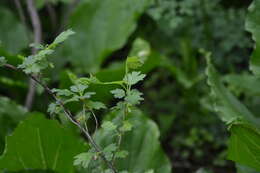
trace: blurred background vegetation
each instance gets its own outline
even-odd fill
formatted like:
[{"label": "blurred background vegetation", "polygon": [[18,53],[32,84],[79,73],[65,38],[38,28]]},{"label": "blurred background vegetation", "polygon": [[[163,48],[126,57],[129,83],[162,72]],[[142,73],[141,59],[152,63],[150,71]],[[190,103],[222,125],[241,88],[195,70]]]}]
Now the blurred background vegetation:
[{"label": "blurred background vegetation", "polygon": [[[248,62],[253,43],[249,35],[244,28],[246,13],[250,0],[130,0],[47,0],[37,0],[36,2],[42,25],[43,42],[48,43],[53,40],[58,33],[67,28],[71,28],[77,33],[63,45],[58,50],[52,58],[56,68],[47,72],[46,76],[50,76],[49,85],[55,87],[65,88],[71,85],[68,74],[69,70],[80,76],[85,76],[91,73],[105,81],[118,80],[123,74],[123,62],[129,54],[137,49],[149,50],[149,55],[142,70],[149,75],[144,82],[137,87],[144,93],[145,100],[141,107],[144,113],[158,124],[161,135],[160,139],[163,149],[170,159],[174,172],[179,173],[195,172],[236,173],[234,164],[226,160],[226,153],[228,132],[213,111],[209,91],[204,73],[205,67],[205,59],[200,53],[200,48],[210,51],[217,68],[223,75],[223,80],[230,89],[252,110],[256,112],[259,105],[260,93],[248,76]],[[27,47],[32,41],[33,35],[30,21],[24,1],[18,8],[14,0],[1,0],[0,5],[0,56],[5,56],[11,64],[19,64],[20,60],[16,54],[29,55],[31,50]],[[27,110],[20,105],[24,105],[28,89],[28,80],[24,75],[0,69],[0,154],[4,149],[4,136],[11,133],[18,123],[22,116],[12,117],[18,113],[25,116]],[[32,111],[42,112],[46,113],[47,107],[51,100],[43,92],[42,88],[37,88],[36,93],[32,107]],[[113,106],[113,101],[108,89],[93,87],[97,94],[95,98]],[[71,109],[77,110],[77,105],[71,105]],[[13,115],[10,119],[3,115]],[[21,11],[25,14],[21,18]],[[98,119],[102,121],[102,115]]]}]

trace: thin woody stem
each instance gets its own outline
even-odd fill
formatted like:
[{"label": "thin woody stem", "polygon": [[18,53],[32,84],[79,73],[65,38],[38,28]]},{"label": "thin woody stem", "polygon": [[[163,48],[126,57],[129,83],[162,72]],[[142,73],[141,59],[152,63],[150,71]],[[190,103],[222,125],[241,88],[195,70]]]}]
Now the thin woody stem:
[{"label": "thin woody stem", "polygon": [[[96,152],[100,153],[100,156],[101,158],[113,172],[113,173],[117,173],[118,172],[111,162],[108,160],[106,158],[103,152],[99,146],[96,143],[88,131],[83,127],[80,124],[74,117],[71,112],[67,109],[62,101],[56,97],[56,96],[48,86],[41,82],[38,78],[33,75],[29,74],[25,74],[29,77],[41,86],[42,86],[47,93],[61,106],[67,118],[82,131],[84,135],[92,145]],[[4,67],[17,71],[24,72],[16,67],[10,64],[5,64]]]},{"label": "thin woody stem", "polygon": [[[42,31],[40,18],[38,14],[37,10],[34,4],[34,0],[26,0],[26,3],[28,11],[31,21],[33,27],[34,39],[34,43],[36,44],[40,44],[42,41]],[[36,88],[36,84],[34,80],[32,78],[29,83],[29,89],[26,97],[25,106],[28,110],[30,110],[32,106],[35,94]],[[33,47],[32,50],[32,54],[36,54],[37,50],[37,49]]]}]

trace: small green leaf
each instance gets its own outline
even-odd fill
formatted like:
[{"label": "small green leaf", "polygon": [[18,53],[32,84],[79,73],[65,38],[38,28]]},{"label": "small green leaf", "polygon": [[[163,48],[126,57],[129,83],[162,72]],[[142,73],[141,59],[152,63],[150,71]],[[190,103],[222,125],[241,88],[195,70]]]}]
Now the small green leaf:
[{"label": "small green leaf", "polygon": [[74,85],[70,87],[70,89],[72,92],[79,93],[83,93],[85,90],[86,89],[89,87],[87,85],[77,84],[78,85]]},{"label": "small green leaf", "polygon": [[129,85],[133,85],[144,79],[146,75],[145,74],[141,74],[141,72],[137,72],[135,71],[131,73],[130,73],[125,76],[123,80],[125,80],[123,81]]},{"label": "small green leaf", "polygon": [[129,92],[125,98],[125,101],[132,105],[135,105],[140,104],[141,101],[144,100],[141,96],[143,95],[142,93],[135,89],[134,89],[130,91],[130,94]]},{"label": "small green leaf", "polygon": [[69,90],[67,89],[54,89],[56,88],[52,89],[52,92],[57,94],[59,96],[70,96],[74,94]]},{"label": "small green leaf", "polygon": [[110,121],[105,121],[101,126],[102,128],[108,131],[112,131],[116,129],[117,128],[115,124]]},{"label": "small green leaf", "polygon": [[136,69],[140,68],[143,64],[143,63],[139,57],[135,56],[131,57],[128,57],[126,61],[127,67],[129,69]]},{"label": "small green leaf", "polygon": [[115,89],[111,91],[110,91],[114,96],[116,98],[123,98],[125,95],[125,91],[122,89]]},{"label": "small green leaf", "polygon": [[102,109],[106,109],[106,107],[104,103],[96,101],[88,101],[87,103],[87,107],[91,109],[96,109],[97,110]]},{"label": "small green leaf", "polygon": [[70,29],[68,30],[63,32],[58,35],[55,39],[52,44],[56,45],[61,43],[65,41],[68,37],[76,33]]},{"label": "small green leaf", "polygon": [[234,123],[230,128],[231,133],[231,137],[229,142],[228,153],[228,157],[229,159],[239,163],[253,168],[257,170],[258,171],[260,171],[260,130],[247,123],[241,122],[237,122],[239,123]]},{"label": "small green leaf", "polygon": [[4,58],[6,57],[0,57],[0,67],[6,64],[7,62],[8,61]]},{"label": "small green leaf", "polygon": [[95,154],[96,153],[88,152],[84,152],[86,153],[81,153],[74,157],[75,159],[73,164],[76,166],[82,166],[83,168],[87,168],[90,162],[93,158]]},{"label": "small green leaf", "polygon": [[243,119],[248,121],[258,126],[260,123],[254,116],[247,108],[245,105],[244,105],[228,90],[227,89],[222,82],[218,73],[212,64],[210,59],[208,56],[207,61],[207,65],[206,74],[208,77],[208,84],[211,88],[211,95],[213,96],[214,100],[214,107],[215,111],[219,113],[221,120],[228,124],[232,123],[234,121],[239,119]]},{"label": "small green leaf", "polygon": [[131,131],[132,127],[132,124],[128,121],[124,121],[123,124],[123,126],[119,129],[124,132]]},{"label": "small green leaf", "polygon": [[127,152],[129,151],[121,150],[123,151],[119,151],[115,153],[115,157],[118,158],[126,158],[129,153]]},{"label": "small green leaf", "polygon": [[109,144],[109,145],[105,147],[103,151],[105,155],[108,160],[112,160],[113,154],[117,149],[118,148],[115,143],[111,143],[113,144]]}]

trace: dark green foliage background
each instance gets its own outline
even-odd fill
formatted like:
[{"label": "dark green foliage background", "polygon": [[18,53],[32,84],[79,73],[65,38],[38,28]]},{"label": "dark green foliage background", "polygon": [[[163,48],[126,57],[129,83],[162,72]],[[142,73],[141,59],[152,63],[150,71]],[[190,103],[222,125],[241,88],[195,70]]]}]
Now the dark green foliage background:
[{"label": "dark green foliage background", "polygon": [[[41,0],[37,0],[37,5],[42,22],[44,42],[48,43],[55,38],[62,28],[71,28],[77,33],[56,51],[52,59],[57,68],[45,72],[51,79],[48,86],[66,88],[71,84],[66,71],[70,70],[80,76],[86,76],[90,71],[103,81],[119,80],[123,74],[123,63],[131,49],[134,42],[139,37],[147,41],[151,47],[151,54],[141,70],[148,74],[144,82],[137,87],[144,93],[145,100],[141,105],[142,113],[155,121],[159,127],[160,133],[160,141],[163,149],[172,164],[173,172],[180,173],[195,172],[200,169],[206,173],[235,173],[236,169],[232,162],[226,160],[227,154],[227,143],[228,133],[225,127],[214,112],[204,72],[206,64],[205,59],[200,53],[199,48],[212,52],[212,59],[218,70],[224,76],[220,79],[226,82],[227,87],[257,115],[259,106],[260,92],[253,80],[248,77],[248,64],[253,45],[250,34],[245,31],[245,19],[250,0],[156,0],[152,1],[146,0],[131,0],[135,2],[119,0],[91,0],[95,3],[90,3],[85,0],[79,4],[68,18],[64,17],[69,11],[69,0],[54,0],[49,3],[54,10],[57,22],[53,23],[46,4]],[[4,140],[6,135],[11,134],[16,125],[29,113],[20,106],[16,106],[15,102],[19,105],[23,105],[28,88],[27,78],[23,75],[0,69],[0,154],[4,149]],[[0,56],[5,56],[10,63],[16,65],[21,62],[16,54],[30,54],[29,43],[33,33],[26,20],[27,27],[23,25],[12,1],[0,1]],[[32,111],[46,113],[47,106],[52,100],[38,87]],[[114,102],[111,95],[107,94],[108,89],[91,86],[99,94],[95,98],[112,106]],[[77,104],[69,107],[75,112],[79,109]],[[107,112],[99,112],[99,122]],[[249,82],[251,85],[242,85]]]}]

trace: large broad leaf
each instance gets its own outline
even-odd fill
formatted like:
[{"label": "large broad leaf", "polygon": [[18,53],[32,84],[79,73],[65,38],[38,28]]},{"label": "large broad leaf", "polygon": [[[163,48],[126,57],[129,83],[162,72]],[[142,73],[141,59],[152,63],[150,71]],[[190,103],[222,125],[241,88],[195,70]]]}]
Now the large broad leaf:
[{"label": "large broad leaf", "polygon": [[207,65],[206,74],[208,77],[208,83],[211,88],[211,95],[213,96],[214,100],[214,108],[216,112],[219,112],[219,115],[222,120],[223,121],[228,124],[231,123],[236,120],[241,119],[245,120],[252,123],[256,125],[259,125],[260,123],[258,119],[254,117],[254,115],[234,96],[232,94],[229,90],[227,90],[223,83],[222,83],[219,75],[213,66],[210,61],[210,59],[207,59]]},{"label": "large broad leaf", "polygon": [[0,154],[2,153],[4,148],[4,144],[5,136],[11,133],[18,123],[20,121],[25,118],[27,111],[23,107],[16,104],[16,103],[5,97],[0,97]]},{"label": "large broad leaf", "polygon": [[[133,129],[131,132],[127,132],[122,139],[121,149],[126,150],[130,153],[125,159],[121,159],[117,160],[115,164],[119,170],[126,170],[130,172],[139,173],[143,173],[148,170],[154,170],[155,173],[171,173],[171,165],[167,157],[163,151],[160,145],[159,138],[159,131],[157,125],[151,120],[145,116],[138,110],[134,110],[128,116],[128,121],[133,125]],[[104,147],[114,142],[113,138],[109,131],[103,130],[105,129],[100,129],[95,136],[95,138],[100,145]],[[107,116],[105,120],[112,120],[117,125],[122,117],[123,112],[115,112]]]},{"label": "large broad leaf", "polygon": [[260,172],[246,166],[240,165],[241,164],[236,164],[237,173],[260,173]]},{"label": "large broad leaf", "polygon": [[149,4],[150,4],[151,0],[97,0],[92,1],[84,1],[78,5],[77,9],[74,12],[69,20],[69,26],[76,32],[75,36],[68,40],[62,48],[60,56],[63,57],[69,58],[76,67],[81,67],[82,70],[89,72],[95,72],[99,68],[105,57],[114,51],[120,48],[124,45],[131,33],[135,30],[136,26],[136,22],[138,18],[143,12]]},{"label": "large broad leaf", "polygon": [[55,120],[48,120],[44,118],[42,114],[35,114],[30,116],[17,127],[12,136],[8,136],[6,140],[6,148],[4,154],[0,158],[0,170],[6,169],[10,171],[17,171],[25,169],[33,169],[52,170],[56,172],[63,173],[70,173],[74,172],[73,165],[73,157],[87,149],[86,147],[79,137],[74,134],[70,129],[64,128]]},{"label": "large broad leaf", "polygon": [[231,137],[229,142],[228,157],[229,159],[239,163],[253,168],[257,170],[258,171],[260,171],[260,131],[249,124],[245,123],[236,123],[232,125],[230,129],[231,133]]},{"label": "large broad leaf", "polygon": [[246,22],[246,29],[250,32],[251,32],[256,43],[254,52],[253,53],[251,57],[251,59],[250,68],[255,75],[260,76],[260,19],[260,0],[254,0],[250,6],[249,9],[249,11]]},{"label": "large broad leaf", "polygon": [[29,42],[27,35],[25,26],[24,26],[20,23],[19,22],[12,13],[12,12],[2,7],[0,9],[0,40],[1,42],[0,47],[1,47],[8,52],[15,54],[19,52],[22,49],[28,46]]}]

